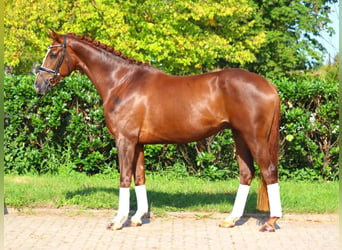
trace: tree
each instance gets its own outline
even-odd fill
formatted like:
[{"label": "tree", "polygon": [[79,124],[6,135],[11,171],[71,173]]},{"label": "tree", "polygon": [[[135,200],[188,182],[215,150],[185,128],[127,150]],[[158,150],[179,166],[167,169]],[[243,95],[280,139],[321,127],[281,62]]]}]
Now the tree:
[{"label": "tree", "polygon": [[337,0],[311,1],[281,1],[247,0],[238,1],[230,0],[219,1],[215,0],[162,0],[158,1],[152,0],[118,0],[114,1],[104,0],[77,0],[69,1],[61,0],[40,2],[36,0],[27,1],[21,0],[5,0],[5,65],[14,69],[14,73],[29,73],[33,63],[41,61],[50,42],[47,36],[47,29],[53,29],[62,33],[72,32],[89,36],[114,47],[131,57],[154,65],[171,74],[185,74],[205,72],[217,68],[237,66],[263,73],[270,71],[280,71],[307,67],[312,58],[318,61],[320,44],[311,37],[311,33],[316,35],[316,28],[323,29],[327,28],[329,21],[327,3]]},{"label": "tree", "polygon": [[255,18],[259,29],[266,33],[266,38],[256,55],[257,60],[248,64],[247,68],[254,71],[266,73],[271,72],[277,75],[296,70],[304,70],[316,67],[323,63],[323,56],[324,48],[317,39],[324,29],[331,35],[335,32],[329,25],[331,21],[328,16],[331,11],[329,4],[338,2],[335,0],[283,0],[279,1],[271,0],[251,0],[251,4],[257,9],[257,14]]},{"label": "tree", "polygon": [[47,48],[47,29],[57,29],[61,27],[67,12],[62,9],[69,9],[70,5],[67,1],[45,1],[43,5],[40,1],[12,0],[5,0],[5,9],[4,26],[5,30],[4,45],[4,60],[5,66],[13,69],[14,73],[29,73],[34,62],[41,61],[41,57]]},{"label": "tree", "polygon": [[7,12],[5,23],[6,34],[5,41],[5,49],[6,64],[15,68],[17,72],[27,72],[33,62],[42,60],[49,40],[45,32],[49,29],[55,29],[61,32],[73,32],[87,35],[113,46],[129,56],[139,60],[150,62],[156,66],[170,73],[177,74],[185,74],[213,70],[221,59],[235,63],[242,64],[255,60],[255,54],[260,46],[264,41],[265,35],[263,31],[254,32],[253,10],[248,4],[246,0],[241,1],[237,4],[230,0],[220,1],[184,1],[180,0],[172,1],[167,0],[159,1],[150,0],[144,1],[103,1],[99,0],[87,1],[83,0],[75,1],[48,1],[43,5],[38,1],[6,1]]}]

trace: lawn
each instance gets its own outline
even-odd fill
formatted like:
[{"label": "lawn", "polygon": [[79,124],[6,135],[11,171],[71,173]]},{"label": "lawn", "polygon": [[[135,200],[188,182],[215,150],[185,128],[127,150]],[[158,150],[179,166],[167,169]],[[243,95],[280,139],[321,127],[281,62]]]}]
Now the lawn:
[{"label": "lawn", "polygon": [[[118,194],[119,176],[115,174],[111,176],[104,175],[90,176],[75,173],[67,176],[18,176],[8,175],[4,176],[5,202],[7,206],[19,209],[41,207],[55,208],[66,207],[74,207],[80,209],[117,209],[118,203]],[[178,178],[168,175],[162,175],[148,174],[146,183],[151,211],[156,214],[174,211],[203,212],[231,212],[236,192],[239,184],[238,180],[216,181],[209,181],[193,177],[184,177]],[[284,213],[337,213],[339,201],[339,182],[297,182],[285,181],[280,183],[282,204]],[[256,208],[256,194],[258,183],[255,179],[252,185],[245,212],[250,213],[258,212]],[[131,188],[131,209],[136,210],[135,189]]]}]

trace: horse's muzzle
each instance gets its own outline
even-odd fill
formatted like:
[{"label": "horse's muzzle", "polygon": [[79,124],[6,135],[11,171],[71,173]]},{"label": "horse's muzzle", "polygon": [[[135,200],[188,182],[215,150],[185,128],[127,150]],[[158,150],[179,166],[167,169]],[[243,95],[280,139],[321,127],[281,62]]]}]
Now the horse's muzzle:
[{"label": "horse's muzzle", "polygon": [[34,87],[36,92],[40,95],[44,95],[51,91],[51,89],[53,85],[50,84],[50,79],[46,79],[42,74],[38,74],[34,83]]}]

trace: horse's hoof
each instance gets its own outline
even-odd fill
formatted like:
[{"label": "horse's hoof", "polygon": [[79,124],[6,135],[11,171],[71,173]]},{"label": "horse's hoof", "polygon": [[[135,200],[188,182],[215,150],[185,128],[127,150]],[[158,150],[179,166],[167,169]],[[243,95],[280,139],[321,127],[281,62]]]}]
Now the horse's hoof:
[{"label": "horse's hoof", "polygon": [[142,221],[140,220],[131,220],[130,222],[130,226],[135,227],[143,226],[142,225]]},{"label": "horse's hoof", "polygon": [[261,232],[275,232],[275,230],[274,226],[267,223],[266,223],[258,230]]},{"label": "horse's hoof", "polygon": [[226,228],[231,228],[235,227],[235,223],[233,223],[229,221],[222,221],[219,225],[219,227]]},{"label": "horse's hoof", "polygon": [[226,228],[231,228],[235,227],[235,223],[237,220],[237,218],[230,218],[226,219],[219,224],[219,227]]},{"label": "horse's hoof", "polygon": [[107,230],[113,230],[114,222],[113,224],[112,222],[107,225]]},{"label": "horse's hoof", "polygon": [[131,219],[130,223],[130,227],[131,226],[135,227],[142,226],[142,221],[144,218],[148,218],[148,214],[146,212],[142,212],[142,213],[137,212]]},{"label": "horse's hoof", "polygon": [[121,230],[123,228],[123,224],[121,223],[116,222],[116,223],[115,223],[112,222],[108,224],[107,227],[108,230]]},{"label": "horse's hoof", "polygon": [[108,224],[107,229],[110,230],[118,230],[122,229],[127,219],[127,217],[125,216],[118,216]]}]

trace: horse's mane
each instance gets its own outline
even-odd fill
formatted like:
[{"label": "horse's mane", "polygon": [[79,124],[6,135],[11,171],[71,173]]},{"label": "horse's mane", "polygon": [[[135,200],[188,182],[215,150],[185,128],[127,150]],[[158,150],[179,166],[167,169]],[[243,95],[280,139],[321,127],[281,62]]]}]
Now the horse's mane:
[{"label": "horse's mane", "polygon": [[68,33],[67,35],[72,37],[78,40],[87,42],[88,43],[94,46],[105,50],[113,54],[114,55],[123,59],[129,63],[139,65],[145,65],[150,66],[150,64],[139,61],[136,60],[128,57],[119,51],[114,49],[113,47],[100,42],[99,41],[89,37],[82,35],[77,35],[73,33]]}]

